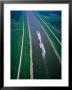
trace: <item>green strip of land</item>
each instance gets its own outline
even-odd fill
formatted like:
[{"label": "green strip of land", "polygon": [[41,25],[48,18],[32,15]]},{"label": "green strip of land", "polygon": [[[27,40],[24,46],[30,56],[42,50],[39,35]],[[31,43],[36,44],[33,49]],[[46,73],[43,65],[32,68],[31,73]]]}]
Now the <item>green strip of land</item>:
[{"label": "green strip of land", "polygon": [[20,75],[20,79],[29,79],[30,77],[30,48],[29,39],[29,35],[27,23],[27,19],[26,12],[23,12],[23,16],[24,26],[24,38],[23,51],[22,62]]},{"label": "green strip of land", "polygon": [[20,56],[21,44],[22,39],[21,41],[22,37],[22,31],[23,33],[22,28],[22,20],[20,19],[17,21],[15,22],[17,23],[13,22],[11,24],[11,79],[16,79],[17,78],[18,68]]},{"label": "green strip of land", "polygon": [[30,77],[30,51],[29,38],[29,34],[28,30],[27,21],[26,12],[22,12],[24,13],[21,15],[19,20],[18,21],[12,20],[10,21],[12,21],[11,24],[11,79],[17,79],[17,76],[19,64],[20,59],[21,47],[22,42],[23,28],[23,21],[24,23],[24,40],[23,38],[24,42],[23,45],[22,60],[20,71],[20,75],[19,78],[22,79],[29,79]]}]

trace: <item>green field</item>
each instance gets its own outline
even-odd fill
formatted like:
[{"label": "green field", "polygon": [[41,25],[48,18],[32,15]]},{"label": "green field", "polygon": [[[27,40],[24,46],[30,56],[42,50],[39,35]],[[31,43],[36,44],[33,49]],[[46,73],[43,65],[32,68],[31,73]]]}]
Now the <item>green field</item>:
[{"label": "green field", "polygon": [[24,24],[24,37],[23,41],[24,39],[23,43],[23,47],[22,58],[21,66],[20,70],[21,68],[20,73],[20,77],[18,78],[22,79],[22,78],[26,79],[30,78],[30,53],[29,38],[29,34],[28,30],[27,21],[26,12],[24,12],[18,21],[12,20],[11,21],[11,79],[16,79],[17,77],[18,70],[20,58],[21,47],[22,41],[23,27],[23,22]]},{"label": "green field", "polygon": [[24,39],[23,52],[23,57],[22,61],[23,61],[21,66],[21,70],[20,77],[22,79],[29,79],[30,77],[30,50],[29,39],[29,35],[27,23],[27,18],[26,14],[23,14],[24,20],[23,19],[24,23]]}]

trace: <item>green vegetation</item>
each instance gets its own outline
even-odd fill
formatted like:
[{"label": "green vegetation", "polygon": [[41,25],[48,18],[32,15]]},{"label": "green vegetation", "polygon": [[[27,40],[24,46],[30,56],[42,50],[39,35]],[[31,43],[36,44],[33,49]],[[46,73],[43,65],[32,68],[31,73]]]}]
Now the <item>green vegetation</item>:
[{"label": "green vegetation", "polygon": [[23,45],[22,60],[20,72],[20,77],[18,78],[23,79],[29,79],[30,77],[30,53],[29,38],[29,34],[28,30],[27,21],[26,12],[24,12],[21,16],[19,20],[18,21],[12,20],[11,21],[11,79],[17,79],[17,76],[19,64],[20,59],[21,47],[22,42],[23,28],[23,21],[24,23],[24,38],[23,41],[24,39]]},{"label": "green vegetation", "polygon": [[27,23],[27,18],[26,13],[23,13],[23,15],[24,21],[23,19],[24,23],[24,38],[23,51],[22,63],[21,68],[20,78],[23,79],[29,79],[30,77],[30,50],[29,39],[29,35]]},{"label": "green vegetation", "polygon": [[59,25],[55,24],[60,22],[59,18],[51,16],[52,17],[48,16],[47,18],[47,15],[45,19],[45,16],[41,16],[41,17],[45,22],[55,35],[61,42],[61,27],[59,27]]},{"label": "green vegetation", "polygon": [[22,21],[20,19],[17,23],[19,24],[17,26],[17,24],[13,22],[12,24],[11,22],[11,79],[16,79],[17,78],[18,68],[20,56],[21,40],[22,38],[22,31],[23,33],[22,28]]}]

